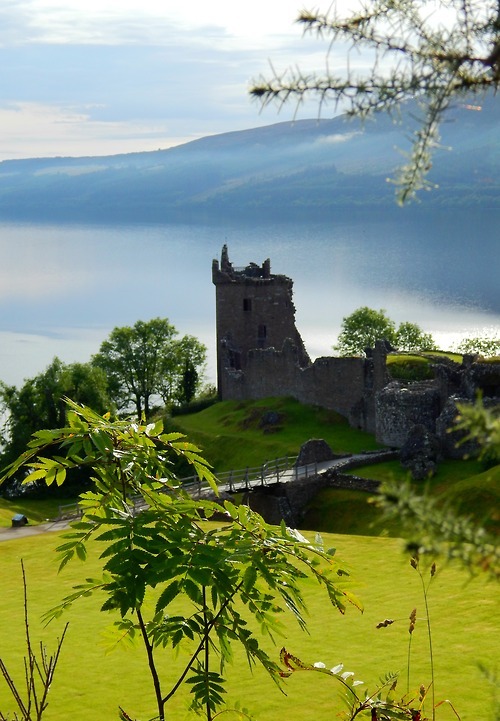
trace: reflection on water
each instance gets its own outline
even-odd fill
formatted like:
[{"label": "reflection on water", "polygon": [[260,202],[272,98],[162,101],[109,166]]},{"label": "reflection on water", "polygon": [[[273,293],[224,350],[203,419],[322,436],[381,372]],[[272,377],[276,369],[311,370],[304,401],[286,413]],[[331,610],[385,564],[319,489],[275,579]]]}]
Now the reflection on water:
[{"label": "reflection on water", "polygon": [[298,325],[312,357],[330,353],[343,317],[362,305],[385,309],[395,321],[409,320],[420,324],[446,347],[465,334],[498,331],[500,319],[498,224],[494,217],[473,220],[465,216],[436,222],[357,222],[326,225],[226,226],[217,227],[181,226],[52,226],[0,224],[0,248],[2,260],[0,271],[0,380],[17,384],[43,370],[56,354],[65,361],[88,360],[113,327],[159,316],[168,317],[181,333],[195,334],[210,348],[209,377],[214,380],[214,291],[211,281],[211,262],[226,241],[231,259],[236,266],[271,258],[272,271],[293,277]]}]

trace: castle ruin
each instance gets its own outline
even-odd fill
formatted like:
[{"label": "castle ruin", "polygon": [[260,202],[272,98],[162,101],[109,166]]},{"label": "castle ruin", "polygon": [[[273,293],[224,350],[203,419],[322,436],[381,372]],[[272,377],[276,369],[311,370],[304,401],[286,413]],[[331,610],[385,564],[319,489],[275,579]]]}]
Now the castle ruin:
[{"label": "castle ruin", "polygon": [[417,382],[394,381],[387,370],[387,355],[390,350],[385,342],[381,341],[363,357],[322,357],[311,362],[295,322],[295,308],[293,302],[293,281],[286,276],[272,274],[269,258],[261,266],[251,263],[243,268],[235,268],[229,260],[228,249],[224,244],[220,261],[214,260],[212,266],[212,278],[216,290],[217,380],[221,400],[240,400],[284,396],[290,396],[305,404],[315,405],[336,411],[348,419],[350,425],[374,434],[380,443],[397,448],[403,447],[415,427],[422,428],[439,438],[444,455],[455,453],[448,431],[456,413],[456,401],[473,401],[479,391],[492,403],[500,403],[500,361],[480,362],[476,357],[466,356],[462,364],[436,358],[433,380]]}]

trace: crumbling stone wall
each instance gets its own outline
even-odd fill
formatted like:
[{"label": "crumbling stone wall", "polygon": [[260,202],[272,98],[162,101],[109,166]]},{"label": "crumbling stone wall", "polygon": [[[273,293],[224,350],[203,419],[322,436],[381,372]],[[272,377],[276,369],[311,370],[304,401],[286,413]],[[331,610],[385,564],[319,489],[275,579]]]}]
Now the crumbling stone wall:
[{"label": "crumbling stone wall", "polygon": [[222,397],[241,400],[264,398],[274,396],[287,396],[295,398],[302,403],[316,405],[333,410],[348,418],[354,409],[363,408],[361,415],[356,409],[356,426],[374,429],[374,408],[368,409],[365,403],[364,388],[365,371],[363,358],[320,358],[305,368],[301,368],[298,362],[296,347],[289,341],[285,341],[282,349],[251,350],[248,356],[245,371],[227,370],[221,384]]},{"label": "crumbling stone wall", "polygon": [[466,398],[473,401],[479,391],[484,398],[496,398],[500,399],[500,361],[491,360],[480,362],[478,357],[468,357],[464,358],[462,379],[461,386],[461,394]]},{"label": "crumbling stone wall", "polygon": [[417,425],[424,426],[431,434],[436,432],[436,419],[441,411],[441,396],[439,386],[432,382],[421,382],[408,384],[393,381],[378,393],[376,399],[376,438],[378,442],[388,446],[400,448],[406,443],[410,429]]},{"label": "crumbling stone wall", "polygon": [[371,358],[320,357],[306,367],[300,365],[300,353],[291,340],[286,340],[281,350],[270,348],[263,350],[254,349],[249,352],[244,372],[226,368],[219,390],[223,399],[231,398],[239,400],[264,398],[274,396],[290,396],[305,404],[317,405],[336,411],[347,418],[352,426],[374,433],[376,428],[375,415],[375,402],[377,392],[382,389],[387,381],[386,362],[386,352],[383,345],[376,349]]}]

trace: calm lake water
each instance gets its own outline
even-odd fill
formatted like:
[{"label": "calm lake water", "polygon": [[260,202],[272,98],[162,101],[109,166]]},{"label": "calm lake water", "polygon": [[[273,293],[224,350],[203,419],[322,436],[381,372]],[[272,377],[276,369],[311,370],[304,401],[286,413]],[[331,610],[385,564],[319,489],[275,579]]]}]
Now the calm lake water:
[{"label": "calm lake water", "polygon": [[409,319],[433,334],[443,348],[449,347],[464,335],[500,332],[500,219],[495,215],[449,215],[429,221],[422,212],[418,221],[354,221],[328,224],[240,226],[97,226],[0,224],[0,380],[16,385],[42,371],[56,355],[66,362],[89,360],[113,327],[166,316],[180,332],[198,336],[209,348],[208,380],[215,381],[214,337],[215,333],[214,288],[211,282],[211,259],[219,258],[223,242],[228,244],[230,258],[236,267],[271,258],[271,271],[293,277],[297,324],[312,357],[329,354],[343,317],[362,305],[385,309],[396,322]]}]

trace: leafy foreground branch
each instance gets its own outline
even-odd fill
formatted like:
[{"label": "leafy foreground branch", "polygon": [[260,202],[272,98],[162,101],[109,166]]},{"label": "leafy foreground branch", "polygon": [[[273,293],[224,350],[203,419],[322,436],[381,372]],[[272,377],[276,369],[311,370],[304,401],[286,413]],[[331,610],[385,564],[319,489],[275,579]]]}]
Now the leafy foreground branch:
[{"label": "leafy foreground branch", "polygon": [[[305,629],[301,580],[313,577],[326,592],[334,608],[343,613],[348,602],[360,608],[360,603],[347,588],[349,572],[334,559],[334,552],[311,546],[304,538],[284,527],[272,527],[246,507],[192,499],[178,484],[172,472],[172,462],[180,456],[192,465],[196,473],[216,491],[216,479],[196,448],[179,433],[164,434],[161,422],[147,425],[114,420],[68,401],[67,426],[53,431],[37,431],[26,452],[8,468],[5,478],[27,468],[26,482],[64,483],[67,472],[77,467],[91,467],[95,489],[80,496],[83,518],[72,525],[59,549],[61,569],[75,557],[85,561],[91,540],[101,546],[102,575],[75,586],[72,593],[47,614],[47,621],[57,617],[79,599],[96,593],[103,598],[101,610],[118,613],[115,627],[118,638],[140,638],[145,648],[156,709],[155,719],[165,721],[168,701],[182,688],[188,689],[192,708],[210,720],[224,707],[225,669],[231,659],[233,642],[242,645],[250,667],[260,663],[279,687],[281,683],[280,667],[259,644],[262,635],[274,639],[284,628],[278,619],[288,610]],[[161,677],[156,657],[164,649],[170,652],[172,665],[179,663],[176,681],[168,688]],[[172,604],[181,597],[184,611],[172,613]],[[121,710],[122,720],[132,718],[127,711]],[[206,521],[218,517],[218,526]]]},{"label": "leafy foreground branch", "polygon": [[489,534],[484,528],[471,518],[459,514],[451,507],[442,507],[437,500],[426,493],[416,493],[410,483],[399,484],[386,482],[381,486],[379,495],[373,499],[375,505],[382,510],[387,520],[396,519],[404,524],[407,529],[406,546],[408,551],[425,554],[433,558],[440,556],[458,562],[473,574],[480,572],[486,573],[493,580],[500,579],[500,551],[496,538]]},{"label": "leafy foreground branch", "polygon": [[[58,640],[55,652],[49,656],[46,646],[40,641],[38,653],[35,651],[31,637],[28,609],[27,586],[24,565],[21,561],[23,586],[24,618],[26,652],[24,659],[24,693],[21,684],[17,683],[14,677],[9,671],[4,659],[0,657],[0,673],[3,677],[10,691],[17,709],[12,716],[13,721],[41,721],[48,704],[48,695],[50,687],[53,681],[60,654],[68,626],[66,625],[61,636]],[[9,717],[0,710],[0,721],[8,721]]]}]

